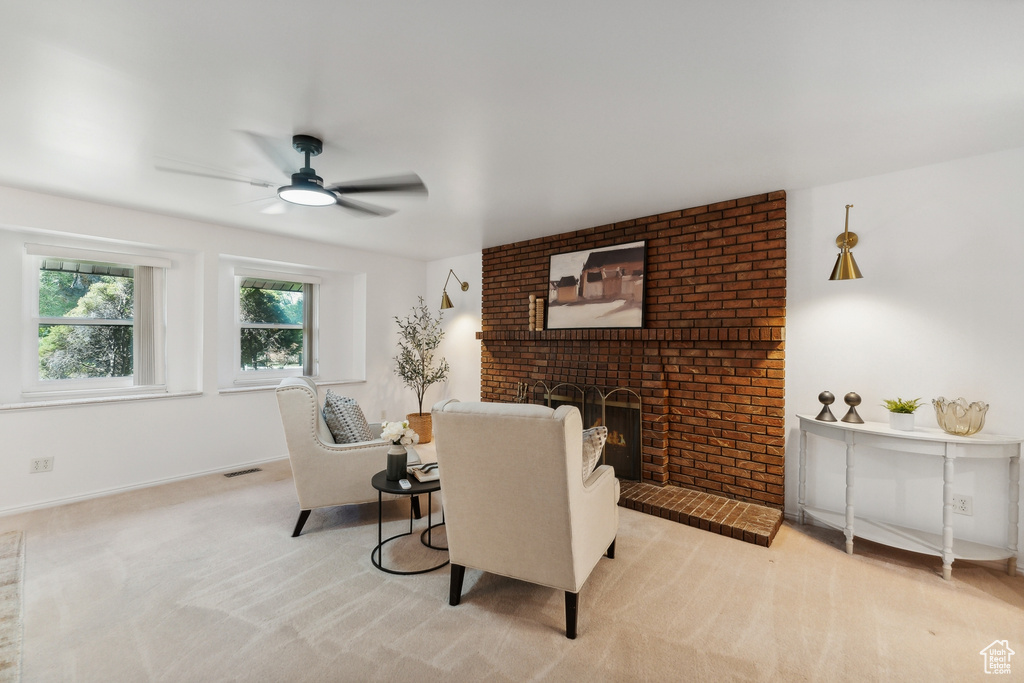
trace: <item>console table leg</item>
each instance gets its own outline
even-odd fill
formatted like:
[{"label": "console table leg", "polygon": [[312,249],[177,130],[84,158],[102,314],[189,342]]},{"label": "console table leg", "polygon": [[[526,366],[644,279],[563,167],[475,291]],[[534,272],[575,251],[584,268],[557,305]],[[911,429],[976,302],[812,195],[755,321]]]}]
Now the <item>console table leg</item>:
[{"label": "console table leg", "polygon": [[855,482],[854,469],[854,446],[851,435],[847,435],[846,454],[846,506],[845,513],[846,517],[845,521],[846,525],[844,531],[846,539],[846,550],[848,554],[853,554],[854,538],[854,486]]},{"label": "console table leg", "polygon": [[1008,536],[1008,550],[1010,554],[1007,568],[1008,574],[1012,576],[1016,574],[1018,543],[1017,543],[1019,524],[1020,455],[1012,456],[1009,461]]},{"label": "console table leg", "polygon": [[953,560],[953,498],[954,459],[947,454],[944,456],[943,479],[943,531],[942,535],[943,543],[942,553],[943,567],[943,578],[947,580],[951,579],[951,571]]},{"label": "console table leg", "polygon": [[799,477],[798,500],[798,520],[801,525],[806,523],[804,510],[806,503],[806,463],[807,433],[804,429],[800,431],[799,452]]}]

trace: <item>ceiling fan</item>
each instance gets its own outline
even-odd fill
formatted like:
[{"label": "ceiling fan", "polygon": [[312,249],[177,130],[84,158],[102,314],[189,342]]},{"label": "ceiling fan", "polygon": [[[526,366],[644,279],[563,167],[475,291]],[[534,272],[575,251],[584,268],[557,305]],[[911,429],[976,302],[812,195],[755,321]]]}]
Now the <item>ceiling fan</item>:
[{"label": "ceiling fan", "polygon": [[[347,195],[364,193],[385,192],[427,193],[427,187],[415,173],[403,175],[339,183],[324,188],[323,180],[310,165],[310,159],[323,151],[323,144],[321,140],[310,135],[298,134],[292,137],[292,147],[304,156],[304,165],[297,172],[291,173],[289,168],[281,168],[285,174],[290,174],[291,184],[279,187],[276,194],[280,199],[291,204],[310,207],[339,206],[363,214],[377,216],[387,216],[393,214],[393,210],[354,200]],[[204,173],[200,173],[158,166],[158,170],[174,172],[246,183],[262,187],[272,187],[271,183]],[[283,167],[288,164],[279,158],[260,136],[249,133],[251,137],[274,164]]]}]

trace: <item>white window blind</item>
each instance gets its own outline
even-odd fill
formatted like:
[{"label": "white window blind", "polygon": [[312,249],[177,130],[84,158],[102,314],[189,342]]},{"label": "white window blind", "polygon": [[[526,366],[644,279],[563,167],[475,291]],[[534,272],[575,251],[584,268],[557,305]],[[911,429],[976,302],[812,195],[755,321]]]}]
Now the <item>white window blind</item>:
[{"label": "white window blind", "polygon": [[134,385],[139,386],[160,385],[164,383],[164,372],[165,358],[163,340],[163,326],[159,315],[161,311],[163,270],[149,266],[139,266],[134,269],[135,293],[135,313],[134,318],[135,334]]}]

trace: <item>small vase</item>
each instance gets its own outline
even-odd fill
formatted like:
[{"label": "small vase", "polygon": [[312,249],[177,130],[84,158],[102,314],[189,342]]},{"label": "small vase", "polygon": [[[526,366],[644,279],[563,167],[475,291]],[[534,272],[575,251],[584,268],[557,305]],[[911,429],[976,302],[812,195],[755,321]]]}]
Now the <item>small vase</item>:
[{"label": "small vase", "polygon": [[386,479],[389,481],[397,481],[407,477],[407,459],[408,459],[406,447],[398,444],[392,444],[387,455],[387,460]]},{"label": "small vase", "polygon": [[903,431],[914,431],[914,413],[900,413],[890,412],[889,415],[890,427],[893,429]]}]

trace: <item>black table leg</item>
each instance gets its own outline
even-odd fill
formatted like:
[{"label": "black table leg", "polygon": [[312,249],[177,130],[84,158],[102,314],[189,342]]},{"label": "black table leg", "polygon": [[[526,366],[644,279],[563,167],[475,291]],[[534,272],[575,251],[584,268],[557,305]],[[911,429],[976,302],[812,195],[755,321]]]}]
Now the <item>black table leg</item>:
[{"label": "black table leg", "polygon": [[[414,520],[422,517],[418,505],[410,505],[409,530],[392,536],[386,539],[383,538],[383,493],[413,496],[413,502],[418,503],[417,495],[424,492],[428,494],[428,505],[430,510],[427,527],[420,535],[420,542],[434,550],[447,551],[447,548],[433,547],[432,542],[432,499],[431,490],[422,490],[432,488],[437,491],[440,487],[436,482],[432,484],[421,484],[417,482],[412,482],[413,491],[405,490],[397,490],[396,482],[390,482],[385,479],[386,471],[382,471],[373,476],[371,483],[378,491],[378,542],[376,546],[371,552],[371,562],[377,569],[392,574],[404,575],[421,574],[439,569],[449,564],[448,559],[438,565],[419,570],[405,571],[383,567],[383,545],[414,533]],[[442,510],[442,525],[444,516]]]}]

